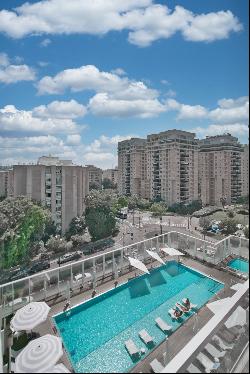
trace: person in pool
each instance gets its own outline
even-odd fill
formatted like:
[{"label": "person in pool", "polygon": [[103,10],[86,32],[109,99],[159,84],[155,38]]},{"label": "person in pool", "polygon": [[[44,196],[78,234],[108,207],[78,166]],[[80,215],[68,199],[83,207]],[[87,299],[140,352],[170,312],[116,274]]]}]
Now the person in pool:
[{"label": "person in pool", "polygon": [[180,305],[182,304],[178,303],[175,305],[184,313],[185,313],[189,312],[189,308],[185,305]]},{"label": "person in pool", "polygon": [[180,318],[183,314],[183,312],[177,308],[175,309],[174,310],[174,315],[176,318]]}]

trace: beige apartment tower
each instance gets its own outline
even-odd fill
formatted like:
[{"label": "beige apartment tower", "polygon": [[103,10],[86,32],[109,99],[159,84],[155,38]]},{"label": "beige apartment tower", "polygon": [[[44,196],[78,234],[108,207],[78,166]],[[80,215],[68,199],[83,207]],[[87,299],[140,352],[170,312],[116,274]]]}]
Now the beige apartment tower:
[{"label": "beige apartment tower", "polygon": [[221,205],[221,199],[225,199],[227,204],[236,203],[239,197],[242,196],[242,171],[241,167],[242,161],[242,155],[243,149],[237,138],[232,136],[231,134],[225,134],[225,135],[209,137],[200,141],[199,166],[199,180],[200,196],[204,205]]},{"label": "beige apartment tower", "polygon": [[88,192],[88,176],[87,169],[83,167],[73,165],[71,161],[65,161],[50,157],[48,158],[44,157],[40,158],[37,165],[13,165],[13,197],[26,196],[31,199],[38,201],[51,210],[53,219],[59,232],[66,233],[70,223],[74,217],[82,215],[85,209],[84,200]]},{"label": "beige apartment tower", "polygon": [[88,173],[89,187],[90,191],[92,188],[99,189],[103,188],[102,187],[102,173],[103,173],[102,169],[99,168],[94,166],[95,165],[86,165],[86,166]]},{"label": "beige apartment tower", "polygon": [[102,178],[105,179],[106,179],[110,180],[113,184],[117,186],[118,184],[118,168],[114,168],[116,169],[109,169],[103,170]]},{"label": "beige apartment tower", "polygon": [[151,200],[163,200],[170,206],[176,203],[182,203],[187,204],[198,199],[198,153],[199,149],[198,145],[198,141],[193,133],[179,130],[171,130],[147,136],[147,178],[149,181],[149,195]]},{"label": "beige apartment tower", "polygon": [[147,171],[146,166],[147,166],[146,161],[146,140],[138,138],[132,138],[132,139],[123,141],[118,144],[118,168],[119,172],[118,177],[118,190],[121,195],[133,195],[144,198],[148,198],[146,187],[147,183],[146,178]]},{"label": "beige apartment tower", "polygon": [[248,196],[249,194],[249,145],[244,145],[243,148],[242,156],[241,160],[241,164],[242,170],[241,168],[242,178],[242,196]]}]

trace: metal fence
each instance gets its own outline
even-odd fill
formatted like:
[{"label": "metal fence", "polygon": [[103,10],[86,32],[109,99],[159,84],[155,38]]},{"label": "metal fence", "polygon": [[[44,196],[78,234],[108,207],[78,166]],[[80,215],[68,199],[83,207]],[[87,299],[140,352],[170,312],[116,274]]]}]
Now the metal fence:
[{"label": "metal fence", "polygon": [[[122,275],[127,271],[131,270],[128,258],[129,256],[137,258],[142,261],[147,262],[151,260],[146,250],[153,249],[159,253],[164,246],[169,246],[184,252],[193,257],[212,264],[217,264],[232,253],[248,258],[249,241],[231,236],[220,242],[216,243],[200,239],[187,234],[173,231],[162,235],[110,251],[86,258],[80,261],[49,270],[43,272],[26,278],[5,284],[0,286],[0,305],[2,305],[2,312],[4,317],[10,315],[23,306],[31,301],[49,300],[61,296],[66,298],[70,290],[75,291],[82,291],[91,287],[95,288],[98,282],[102,282],[109,277],[115,277],[115,274]],[[246,252],[247,256],[243,256]]]}]

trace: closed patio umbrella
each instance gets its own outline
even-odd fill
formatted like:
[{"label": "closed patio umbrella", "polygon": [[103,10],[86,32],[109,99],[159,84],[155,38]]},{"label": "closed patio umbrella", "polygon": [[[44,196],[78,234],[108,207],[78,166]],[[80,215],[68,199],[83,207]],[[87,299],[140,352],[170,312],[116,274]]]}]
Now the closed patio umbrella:
[{"label": "closed patio umbrella", "polygon": [[50,307],[44,302],[33,302],[23,307],[23,308],[17,311],[10,324],[12,329],[17,332],[20,331],[28,331],[32,330],[39,325],[44,322],[45,322],[48,316],[50,309]]},{"label": "closed patio umbrella", "polygon": [[227,328],[231,328],[235,326],[242,326],[246,325],[247,321],[247,315],[246,310],[239,306],[233,313],[225,323],[225,325]]},{"label": "closed patio umbrella", "polygon": [[132,258],[133,257],[128,257],[128,259],[131,265],[132,266],[145,273],[150,274],[147,268],[140,260]]},{"label": "closed patio umbrella", "polygon": [[162,248],[160,249],[168,255],[171,256],[184,256],[184,254],[178,250],[174,248],[166,247],[164,248]]},{"label": "closed patio umbrella", "polygon": [[146,251],[152,258],[156,260],[162,264],[166,265],[165,264],[165,263],[157,253],[149,250],[146,250]]},{"label": "closed patio umbrella", "polygon": [[225,308],[228,308],[229,303],[230,305],[231,298],[228,297],[228,298],[221,299],[207,304],[207,307],[215,314],[225,310]]},{"label": "closed patio umbrella", "polygon": [[56,364],[63,355],[62,343],[61,339],[55,336],[51,335],[46,335],[30,342],[16,358],[15,369],[15,373],[44,373]]}]

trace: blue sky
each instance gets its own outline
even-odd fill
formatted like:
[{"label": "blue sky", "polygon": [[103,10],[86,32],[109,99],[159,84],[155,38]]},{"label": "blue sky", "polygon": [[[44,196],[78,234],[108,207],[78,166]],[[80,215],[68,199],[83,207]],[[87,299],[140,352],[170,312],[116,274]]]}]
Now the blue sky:
[{"label": "blue sky", "polygon": [[64,0],[31,1],[24,5],[24,1],[11,1],[3,0],[0,4],[0,164],[35,161],[39,156],[49,153],[72,159],[81,164],[93,163],[105,168],[115,166],[117,162],[116,151],[117,142],[131,136],[143,136],[173,128],[195,131],[198,137],[229,132],[239,137],[242,142],[248,142],[248,0],[177,1],[143,0],[73,0],[69,2]]}]

